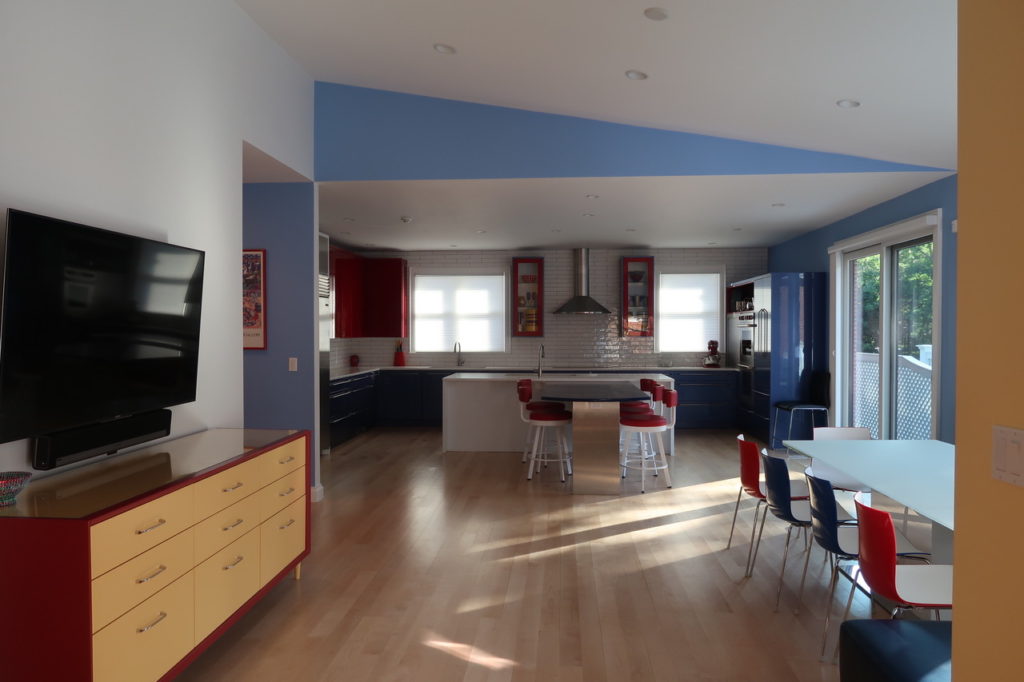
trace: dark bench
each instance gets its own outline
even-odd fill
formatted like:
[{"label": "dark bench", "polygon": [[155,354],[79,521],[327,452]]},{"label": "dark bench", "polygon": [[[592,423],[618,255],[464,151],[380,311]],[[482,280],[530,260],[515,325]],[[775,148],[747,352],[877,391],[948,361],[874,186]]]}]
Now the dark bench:
[{"label": "dark bench", "polygon": [[852,620],[842,623],[840,630],[840,682],[938,682],[951,680],[951,637],[952,623],[946,621],[883,620]]}]

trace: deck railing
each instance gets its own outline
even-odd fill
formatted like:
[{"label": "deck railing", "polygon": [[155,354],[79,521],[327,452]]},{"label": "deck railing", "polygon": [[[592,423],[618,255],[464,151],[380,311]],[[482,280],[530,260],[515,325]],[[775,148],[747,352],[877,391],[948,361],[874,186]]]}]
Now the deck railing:
[{"label": "deck railing", "polygon": [[[930,366],[911,356],[900,355],[897,362],[896,421],[896,439],[928,439],[932,437],[932,370]],[[879,438],[879,355],[875,353],[857,353],[854,370],[854,385],[859,386],[854,401],[853,425],[870,428],[873,438]]]}]

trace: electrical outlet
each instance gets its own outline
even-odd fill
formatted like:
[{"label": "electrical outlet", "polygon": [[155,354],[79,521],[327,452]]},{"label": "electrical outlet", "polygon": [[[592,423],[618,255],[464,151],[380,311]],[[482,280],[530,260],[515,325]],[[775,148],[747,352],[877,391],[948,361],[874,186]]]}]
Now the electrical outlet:
[{"label": "electrical outlet", "polygon": [[288,360],[288,372],[297,372],[298,368],[298,362],[296,357],[290,357]]},{"label": "electrical outlet", "polygon": [[994,478],[1016,485],[1024,486],[1024,430],[1001,426],[993,426],[992,472]]}]

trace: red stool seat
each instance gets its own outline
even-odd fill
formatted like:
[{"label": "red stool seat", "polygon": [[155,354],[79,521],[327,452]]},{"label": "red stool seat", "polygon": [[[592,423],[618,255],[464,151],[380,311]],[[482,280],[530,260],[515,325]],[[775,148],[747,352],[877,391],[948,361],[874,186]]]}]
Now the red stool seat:
[{"label": "red stool seat", "polygon": [[649,405],[645,402],[641,402],[626,402],[620,403],[620,409],[624,410],[627,409],[639,409],[644,410],[649,409]]},{"label": "red stool seat", "polygon": [[526,409],[530,411],[541,410],[564,410],[564,406],[562,403],[550,401],[534,401],[526,404]]},{"label": "red stool seat", "polygon": [[619,419],[621,425],[641,428],[646,427],[667,427],[668,421],[665,417],[652,414],[648,415],[635,415],[623,416]]},{"label": "red stool seat", "polygon": [[533,412],[529,415],[529,421],[566,421],[572,419],[572,413],[564,410],[556,411],[541,410]]}]

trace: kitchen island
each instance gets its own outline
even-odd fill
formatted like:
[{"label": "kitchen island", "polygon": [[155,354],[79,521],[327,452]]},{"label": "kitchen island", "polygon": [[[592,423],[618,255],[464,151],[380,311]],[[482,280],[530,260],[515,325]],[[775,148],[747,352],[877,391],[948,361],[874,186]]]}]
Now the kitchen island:
[{"label": "kitchen island", "polygon": [[[572,382],[606,382],[610,379],[629,382],[639,387],[641,378],[652,379],[669,388],[674,388],[673,378],[660,373],[557,373],[537,375],[531,372],[486,373],[478,372],[459,372],[443,378],[443,447],[444,451],[467,452],[523,452],[528,427],[520,418],[519,403],[516,391],[516,381],[526,378],[534,380],[534,396],[540,396],[545,382],[562,384]],[[667,441],[669,455],[673,452],[672,438]]]}]

